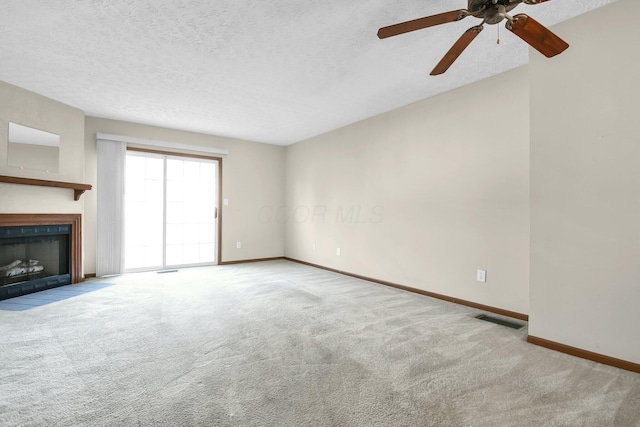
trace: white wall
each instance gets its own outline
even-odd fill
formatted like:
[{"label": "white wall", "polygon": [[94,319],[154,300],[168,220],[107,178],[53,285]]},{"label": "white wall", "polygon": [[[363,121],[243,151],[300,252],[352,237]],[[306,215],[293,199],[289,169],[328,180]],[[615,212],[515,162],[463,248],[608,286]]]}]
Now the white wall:
[{"label": "white wall", "polygon": [[[529,93],[528,68],[520,68],[501,75],[329,133],[288,147],[286,161],[286,197],[289,216],[286,228],[286,255],[295,259],[521,313],[529,313]],[[488,282],[482,285],[476,281],[476,269],[488,269]],[[341,247],[342,256],[336,256],[336,247]]]},{"label": "white wall", "polygon": [[[241,260],[280,257],[284,255],[284,227],[281,223],[260,221],[259,214],[263,206],[280,205],[284,202],[284,147],[232,139],[113,120],[87,117],[85,129],[87,179],[89,184],[96,185],[96,136],[97,132],[192,145],[229,149],[229,156],[223,156],[222,164],[223,178],[222,196],[229,199],[229,206],[222,206],[222,262]],[[86,249],[85,270],[89,273],[95,273],[96,234],[95,229],[97,216],[96,191],[86,197]],[[242,249],[236,249],[236,241],[242,241]]]},{"label": "white wall", "polygon": [[570,49],[551,61],[531,52],[531,161],[532,199],[531,222],[531,302],[530,335],[640,364],[640,193],[640,140],[638,129],[640,58],[640,28],[637,19],[640,14],[640,1],[621,0],[615,3],[554,27],[554,31],[570,43]]}]

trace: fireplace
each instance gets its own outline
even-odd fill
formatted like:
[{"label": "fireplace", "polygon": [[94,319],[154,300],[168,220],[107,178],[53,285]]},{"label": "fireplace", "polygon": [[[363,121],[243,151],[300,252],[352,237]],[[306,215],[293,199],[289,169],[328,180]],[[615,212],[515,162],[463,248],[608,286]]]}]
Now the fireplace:
[{"label": "fireplace", "polygon": [[14,297],[55,287],[79,282],[81,277],[81,216],[77,214],[33,214],[0,214],[0,300]]}]

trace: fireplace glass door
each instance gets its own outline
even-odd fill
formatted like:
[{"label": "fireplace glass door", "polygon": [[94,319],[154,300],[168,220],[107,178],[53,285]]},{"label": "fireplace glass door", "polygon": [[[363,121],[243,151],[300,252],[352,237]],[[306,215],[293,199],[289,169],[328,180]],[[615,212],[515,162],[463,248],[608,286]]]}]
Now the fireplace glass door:
[{"label": "fireplace glass door", "polygon": [[46,225],[42,226],[16,226],[0,228],[0,299],[11,297],[44,289],[70,283],[70,225]]}]

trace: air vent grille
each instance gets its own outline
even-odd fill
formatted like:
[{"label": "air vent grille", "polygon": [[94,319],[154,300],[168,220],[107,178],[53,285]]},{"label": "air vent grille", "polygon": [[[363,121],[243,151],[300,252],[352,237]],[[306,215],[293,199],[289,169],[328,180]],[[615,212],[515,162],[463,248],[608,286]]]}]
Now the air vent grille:
[{"label": "air vent grille", "polygon": [[522,328],[526,325],[519,323],[513,322],[499,318],[482,314],[475,317],[481,320],[508,327],[517,330]]}]

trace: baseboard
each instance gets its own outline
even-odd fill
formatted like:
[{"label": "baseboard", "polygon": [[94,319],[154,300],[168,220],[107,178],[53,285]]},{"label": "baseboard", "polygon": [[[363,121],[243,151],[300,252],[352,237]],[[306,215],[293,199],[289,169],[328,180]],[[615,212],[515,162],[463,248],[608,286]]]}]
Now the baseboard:
[{"label": "baseboard", "polygon": [[93,274],[89,273],[91,274],[85,274],[84,277],[86,279],[92,278],[96,278],[97,276],[94,272]]},{"label": "baseboard", "polygon": [[252,259],[244,260],[230,261],[220,262],[219,265],[232,265],[249,263],[262,262],[279,260],[283,260],[286,258],[282,257],[271,257],[273,258],[268,258]]},{"label": "baseboard", "polygon": [[596,353],[559,343],[541,338],[529,335],[527,339],[529,343],[574,356],[622,369],[638,373],[640,373],[640,364],[631,362]]},{"label": "baseboard", "polygon": [[422,295],[482,310],[528,322],[528,315],[502,309],[485,305],[448,296],[406,286],[359,275],[315,264],[285,257],[286,260],[309,266],[345,275],[351,277],[387,286]]}]

